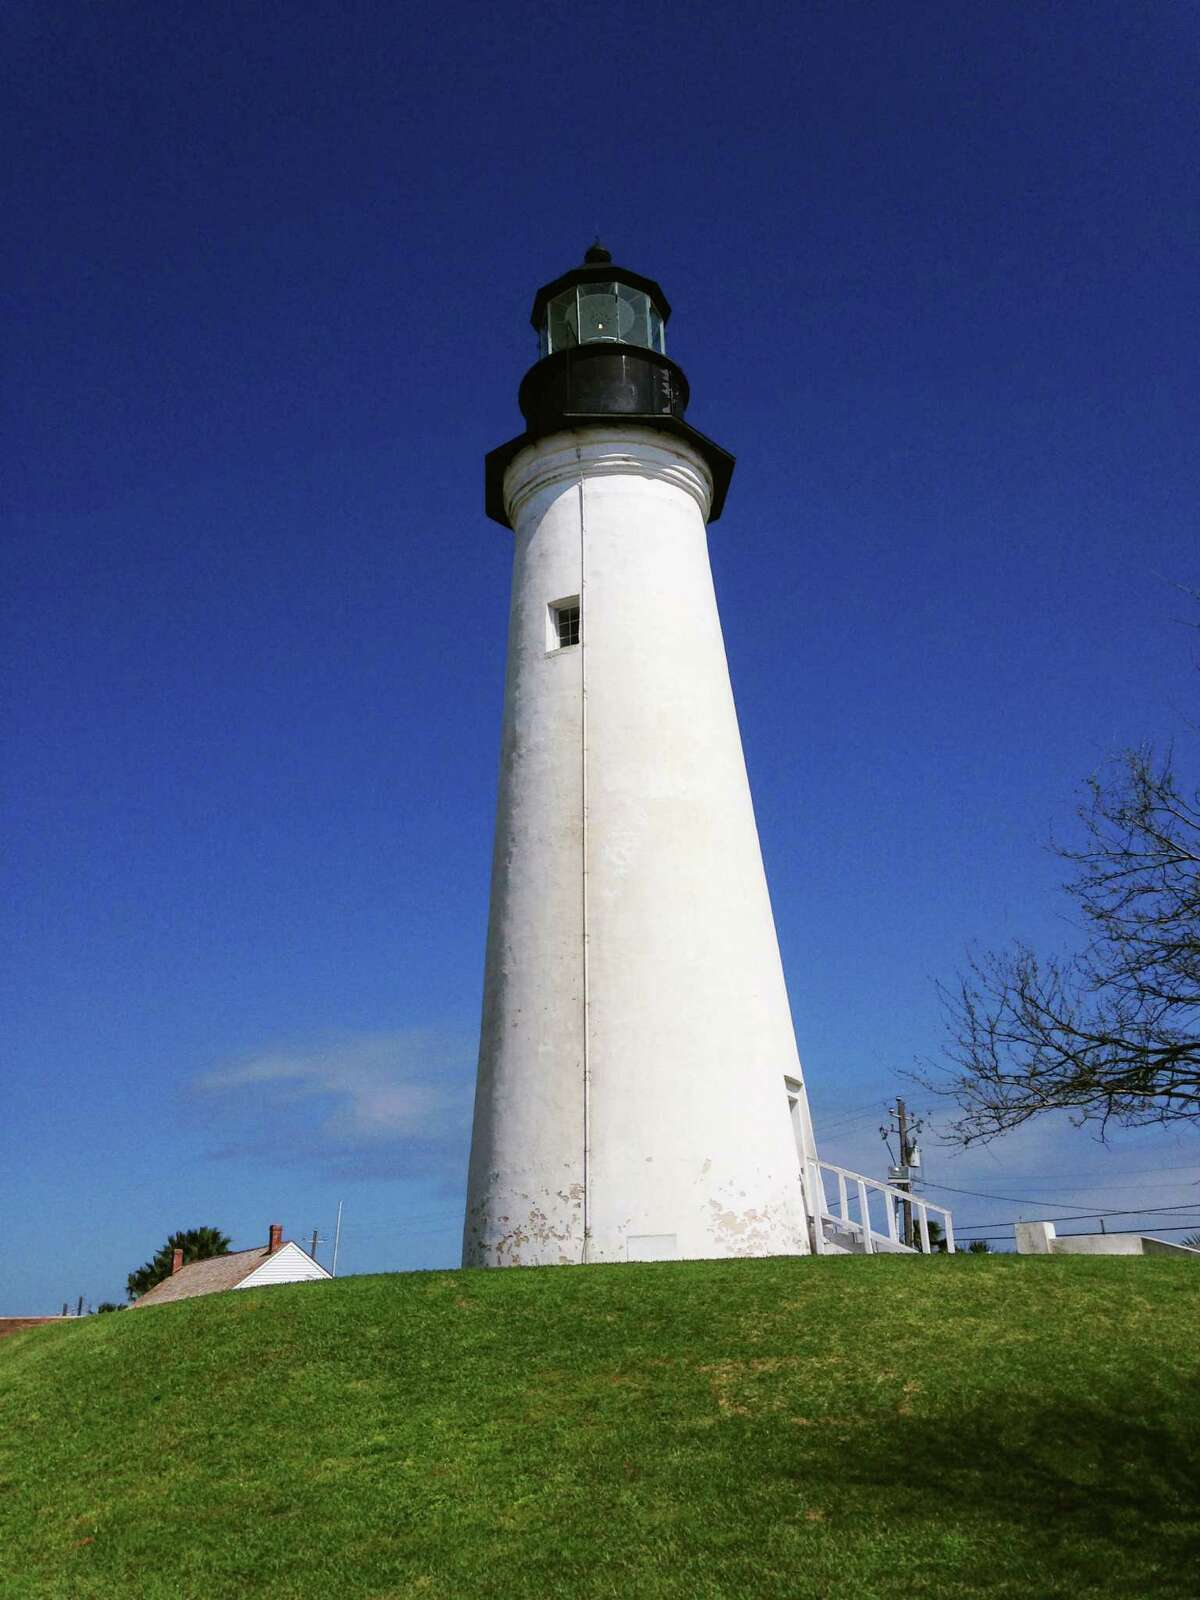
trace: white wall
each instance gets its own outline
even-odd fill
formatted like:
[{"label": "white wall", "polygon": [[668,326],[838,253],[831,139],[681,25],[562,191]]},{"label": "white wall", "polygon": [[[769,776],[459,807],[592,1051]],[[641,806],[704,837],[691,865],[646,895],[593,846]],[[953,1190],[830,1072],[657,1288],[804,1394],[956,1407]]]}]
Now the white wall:
[{"label": "white wall", "polygon": [[[790,1253],[808,1250],[785,1078],[800,1072],[712,584],[705,524],[710,488],[703,462],[683,443],[633,426],[554,435],[516,457],[505,483],[515,527],[515,558],[496,842],[464,1261],[476,1265],[576,1262],[584,1258],[585,1188],[590,1261]],[[546,653],[546,603],[583,595],[583,645]]]},{"label": "white wall", "polygon": [[1200,1261],[1200,1251],[1177,1243],[1135,1233],[1098,1233],[1057,1236],[1054,1224],[1049,1222],[1017,1222],[1015,1226],[1017,1252],[1023,1254],[1126,1255],[1171,1255]]}]

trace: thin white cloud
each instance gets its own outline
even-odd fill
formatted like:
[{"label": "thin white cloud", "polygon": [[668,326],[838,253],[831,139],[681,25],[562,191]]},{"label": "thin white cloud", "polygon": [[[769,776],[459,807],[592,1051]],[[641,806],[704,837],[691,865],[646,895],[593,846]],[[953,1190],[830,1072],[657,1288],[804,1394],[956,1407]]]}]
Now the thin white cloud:
[{"label": "thin white cloud", "polygon": [[359,1170],[383,1170],[403,1153],[428,1157],[462,1143],[470,1111],[471,1041],[429,1029],[345,1036],[301,1049],[269,1049],[222,1065],[198,1077],[191,1086],[195,1102],[220,1142],[215,1154],[240,1157],[253,1152],[290,1162],[317,1160]]}]

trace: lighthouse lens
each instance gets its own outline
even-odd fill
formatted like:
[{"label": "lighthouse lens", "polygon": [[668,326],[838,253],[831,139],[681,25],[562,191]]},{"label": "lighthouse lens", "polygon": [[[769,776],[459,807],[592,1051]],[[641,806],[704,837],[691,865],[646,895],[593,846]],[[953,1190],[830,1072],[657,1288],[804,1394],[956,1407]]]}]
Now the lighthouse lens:
[{"label": "lighthouse lens", "polygon": [[662,319],[649,295],[624,282],[582,283],[548,301],[539,335],[540,348],[543,355],[559,352],[577,344],[599,342],[619,342],[659,351],[663,350]]},{"label": "lighthouse lens", "polygon": [[619,339],[619,310],[614,284],[581,286],[579,297],[579,342],[612,341]]}]

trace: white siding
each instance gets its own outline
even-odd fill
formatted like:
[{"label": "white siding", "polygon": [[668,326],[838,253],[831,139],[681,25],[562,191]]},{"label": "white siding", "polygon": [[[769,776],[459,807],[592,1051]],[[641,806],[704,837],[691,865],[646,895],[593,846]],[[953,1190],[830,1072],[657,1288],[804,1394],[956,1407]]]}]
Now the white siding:
[{"label": "white siding", "polygon": [[274,1284],[306,1281],[331,1278],[330,1274],[297,1245],[289,1242],[273,1255],[269,1256],[257,1269],[235,1287],[240,1288],[258,1287]]}]

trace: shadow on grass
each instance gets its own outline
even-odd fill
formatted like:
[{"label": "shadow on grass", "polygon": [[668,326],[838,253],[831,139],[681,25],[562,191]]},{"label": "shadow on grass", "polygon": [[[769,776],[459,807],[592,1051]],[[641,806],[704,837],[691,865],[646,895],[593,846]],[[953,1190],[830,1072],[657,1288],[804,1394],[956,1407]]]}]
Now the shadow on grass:
[{"label": "shadow on grass", "polygon": [[1004,1530],[1029,1561],[1044,1558],[1060,1583],[1074,1574],[1081,1593],[1142,1593],[1119,1587],[1136,1579],[1153,1583],[1155,1594],[1200,1596],[1200,1417],[1194,1404],[1179,1414],[1137,1416],[1134,1395],[1120,1412],[1100,1404],[1057,1405],[1014,1396],[1012,1408],[965,1414],[953,1419],[898,1416],[872,1431],[871,1445],[843,1464],[842,1478],[864,1487],[891,1484],[898,1492],[889,1501],[889,1518],[928,1522],[932,1514],[947,1530],[966,1529],[983,1517]]}]

